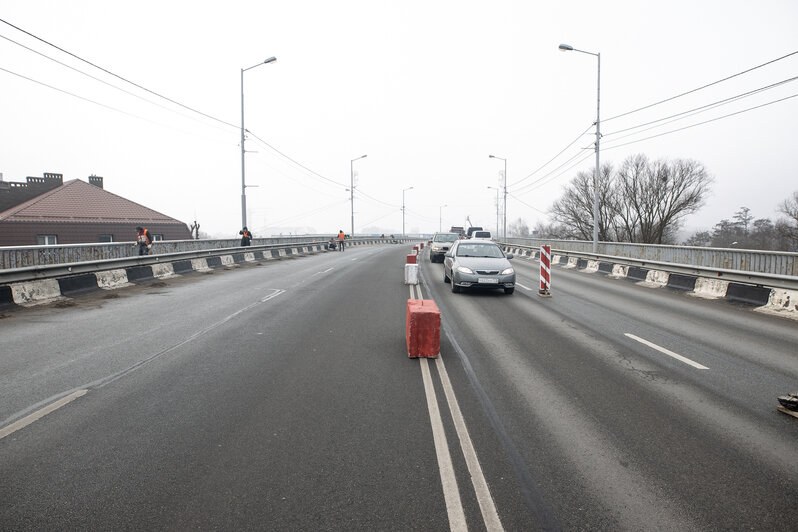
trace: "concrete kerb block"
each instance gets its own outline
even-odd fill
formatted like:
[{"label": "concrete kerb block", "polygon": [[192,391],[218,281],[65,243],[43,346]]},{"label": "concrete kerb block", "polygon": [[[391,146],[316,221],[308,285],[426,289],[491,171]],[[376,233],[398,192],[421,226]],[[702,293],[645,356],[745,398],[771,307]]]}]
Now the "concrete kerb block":
[{"label": "concrete kerb block", "polygon": [[194,271],[204,272],[211,269],[208,264],[206,259],[202,258],[198,258],[196,259],[191,259],[191,264]]},{"label": "concrete kerb block", "polygon": [[725,299],[732,301],[761,307],[768,303],[771,295],[772,289],[763,287],[730,282],[725,295]]},{"label": "concrete kerb block", "polygon": [[256,260],[255,255],[253,252],[248,252],[244,253],[244,258],[245,262],[253,262]]},{"label": "concrete kerb block", "polygon": [[275,251],[279,252],[278,253],[279,258],[280,257],[284,257],[287,256],[287,253],[285,249],[280,249]]},{"label": "concrete kerb block", "polygon": [[126,270],[122,269],[115,269],[113,270],[102,271],[96,273],[97,283],[100,288],[106,290],[112,290],[132,285],[128,280]]},{"label": "concrete kerb block", "polygon": [[642,286],[645,286],[653,288],[659,288],[664,287],[668,285],[669,275],[667,272],[656,270],[647,270],[646,275],[646,279],[637,283]]},{"label": "concrete kerb block", "polygon": [[296,248],[291,248],[291,251],[293,255],[298,255],[299,253],[298,249]]},{"label": "concrete kerb block", "polygon": [[584,271],[588,273],[594,273],[598,271],[599,269],[599,261],[593,260],[588,260],[584,268]]},{"label": "concrete kerb block", "polygon": [[609,277],[617,279],[623,279],[627,277],[629,267],[618,264],[613,265],[611,273],[608,274],[608,278]]},{"label": "concrete kerb block", "polygon": [[234,265],[235,263],[234,259],[232,255],[222,255],[221,257],[220,255],[221,265],[225,267],[230,267]]},{"label": "concrete kerb block", "polygon": [[421,300],[411,299],[407,301],[406,324],[406,339],[409,358],[427,357],[432,358],[438,358],[440,348],[441,313],[433,300]]},{"label": "concrete kerb block", "polygon": [[57,278],[61,295],[67,295],[86,292],[99,289],[97,278],[95,273],[86,273]]},{"label": "concrete kerb block", "polygon": [[[563,265],[564,268],[570,268],[568,269],[576,268],[579,260],[577,257],[569,257],[568,260],[567,264]],[[558,260],[559,263],[559,256],[554,255]]]},{"label": "concrete kerb block", "polygon": [[414,263],[405,264],[404,275],[404,285],[418,285],[419,282],[418,277],[418,269],[419,265]]},{"label": "concrete kerb block", "polygon": [[175,277],[176,275],[173,267],[171,263],[161,263],[152,265],[153,277],[161,279]]},{"label": "concrete kerb block", "polygon": [[754,309],[754,311],[786,317],[791,319],[798,320],[798,291],[782,289],[772,289],[767,304],[761,307]]},{"label": "concrete kerb block", "polygon": [[14,302],[21,306],[32,306],[52,302],[62,298],[58,281],[55,279],[45,279],[19,283],[12,283],[11,286]]},{"label": "concrete kerb block", "polygon": [[689,295],[706,299],[719,299],[725,297],[728,287],[729,282],[721,279],[703,278],[696,278],[695,289],[687,294]]}]

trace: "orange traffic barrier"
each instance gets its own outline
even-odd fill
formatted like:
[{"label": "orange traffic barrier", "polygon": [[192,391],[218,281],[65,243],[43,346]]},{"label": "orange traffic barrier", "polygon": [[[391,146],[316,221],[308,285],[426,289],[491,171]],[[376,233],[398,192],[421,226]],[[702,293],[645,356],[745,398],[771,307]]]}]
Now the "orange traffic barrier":
[{"label": "orange traffic barrier", "polygon": [[406,339],[409,358],[416,358],[423,357],[430,358],[437,358],[440,350],[441,315],[437,306],[433,300],[423,300],[409,299],[407,303],[406,328]]}]

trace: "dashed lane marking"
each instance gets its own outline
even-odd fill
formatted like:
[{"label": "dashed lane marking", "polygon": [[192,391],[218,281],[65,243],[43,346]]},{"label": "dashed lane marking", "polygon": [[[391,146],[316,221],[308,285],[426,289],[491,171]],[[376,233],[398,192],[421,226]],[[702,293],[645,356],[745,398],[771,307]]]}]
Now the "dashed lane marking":
[{"label": "dashed lane marking", "polygon": [[632,339],[680,361],[698,369],[709,369],[709,368],[698,363],[674,352],[641,338],[625,332],[625,336],[626,336]]}]

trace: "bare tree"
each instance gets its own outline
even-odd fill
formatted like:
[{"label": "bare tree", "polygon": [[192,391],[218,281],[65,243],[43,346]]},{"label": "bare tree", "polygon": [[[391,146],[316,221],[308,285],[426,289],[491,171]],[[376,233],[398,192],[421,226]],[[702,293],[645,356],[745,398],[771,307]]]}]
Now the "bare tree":
[{"label": "bare tree", "polygon": [[638,223],[633,234],[636,242],[661,244],[670,241],[684,217],[697,211],[704,203],[712,179],[701,164],[692,160],[678,159],[671,162],[663,160],[649,161],[643,154],[627,158],[617,176],[617,184],[619,191],[619,199],[626,208],[631,211],[630,220]]},{"label": "bare tree", "polygon": [[591,240],[593,225],[593,196],[597,186],[599,193],[599,239],[605,241],[618,240],[643,243],[667,243],[675,241],[675,236],[682,220],[686,215],[696,212],[704,203],[712,179],[702,165],[696,161],[679,159],[672,161],[650,161],[644,154],[628,157],[616,174],[610,164],[603,165],[599,181],[595,185],[592,173],[580,172],[566,188],[563,195],[549,208],[554,220],[568,229],[569,237]]},{"label": "bare tree", "polygon": [[[565,227],[569,238],[592,240],[593,228],[594,181],[594,172],[586,172],[582,171],[577,174],[560,198],[549,209],[556,223]],[[612,166],[606,163],[602,168],[598,185],[599,197],[599,240],[605,241],[611,238],[611,222],[615,208],[611,183]]]},{"label": "bare tree", "polygon": [[790,198],[786,199],[779,205],[778,210],[787,217],[787,220],[783,220],[777,223],[777,228],[780,235],[784,238],[789,241],[791,247],[798,247],[798,190]]}]

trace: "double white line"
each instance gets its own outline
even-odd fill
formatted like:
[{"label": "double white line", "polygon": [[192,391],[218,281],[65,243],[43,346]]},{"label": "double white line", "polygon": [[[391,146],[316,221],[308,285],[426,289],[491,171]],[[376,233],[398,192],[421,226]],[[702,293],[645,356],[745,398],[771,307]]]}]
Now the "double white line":
[{"label": "double white line", "polygon": [[[467,525],[447,440],[429,367],[429,358],[419,358],[438,463],[450,527],[454,531],[467,531]],[[470,476],[486,529],[490,531],[501,531],[503,528],[468,431],[442,358],[439,354],[435,362],[450,412]],[[410,299],[422,299],[420,285],[410,285]]]}]

